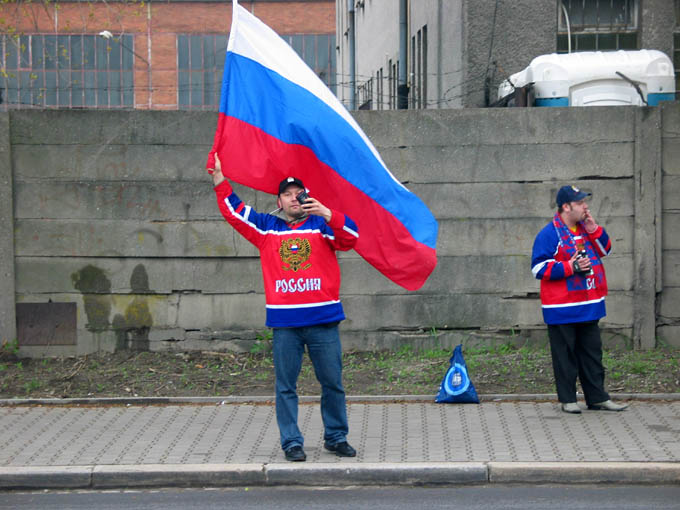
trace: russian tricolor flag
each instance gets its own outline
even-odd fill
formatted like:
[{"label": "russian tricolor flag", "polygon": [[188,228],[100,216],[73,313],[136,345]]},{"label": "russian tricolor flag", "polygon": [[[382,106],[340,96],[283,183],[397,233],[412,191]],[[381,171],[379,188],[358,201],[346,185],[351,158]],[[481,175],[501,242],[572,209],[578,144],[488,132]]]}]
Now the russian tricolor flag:
[{"label": "russian tricolor flag", "polygon": [[277,194],[279,182],[290,175],[300,178],[313,196],[328,207],[345,213],[357,223],[361,235],[355,249],[362,257],[387,277],[408,290],[418,290],[424,283],[436,265],[437,222],[425,204],[398,181],[386,167],[377,151],[344,106],[289,45],[272,30],[234,0],[232,23],[225,62],[218,123],[213,147],[206,166],[214,169],[214,152],[219,154],[224,175],[236,182],[268,193]]}]

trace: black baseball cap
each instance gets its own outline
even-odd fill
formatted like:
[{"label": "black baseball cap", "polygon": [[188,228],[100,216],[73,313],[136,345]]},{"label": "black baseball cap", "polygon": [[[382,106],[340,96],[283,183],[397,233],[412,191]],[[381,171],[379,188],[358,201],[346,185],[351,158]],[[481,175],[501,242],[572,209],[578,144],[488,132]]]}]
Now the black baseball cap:
[{"label": "black baseball cap", "polygon": [[575,202],[580,201],[588,197],[592,196],[592,193],[587,193],[582,191],[574,186],[570,185],[567,185],[560,188],[557,194],[556,198],[557,206],[560,207],[566,203]]},{"label": "black baseball cap", "polygon": [[282,181],[279,185],[278,192],[279,195],[283,193],[287,188],[288,186],[292,185],[296,185],[305,190],[305,187],[300,179],[293,177],[288,177]]}]

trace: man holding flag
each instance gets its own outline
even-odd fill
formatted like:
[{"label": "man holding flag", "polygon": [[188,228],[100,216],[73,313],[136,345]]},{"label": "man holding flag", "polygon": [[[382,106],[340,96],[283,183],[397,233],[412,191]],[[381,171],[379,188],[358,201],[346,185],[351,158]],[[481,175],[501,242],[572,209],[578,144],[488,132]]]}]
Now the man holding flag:
[{"label": "man holding flag", "polygon": [[[346,442],[347,424],[344,392],[341,381],[341,355],[337,323],[345,317],[339,298],[340,274],[335,251],[353,249],[390,280],[408,290],[420,289],[436,266],[437,222],[425,204],[390,173],[372,143],[337,98],[284,40],[261,21],[233,0],[232,22],[225,61],[218,120],[213,147],[205,167],[213,173],[220,210],[232,226],[259,248],[264,278],[268,325],[274,329],[274,354],[276,374],[277,412],[282,446],[289,460],[305,461],[302,437],[297,426],[296,381],[305,344],[323,388],[321,406],[325,429],[325,447],[341,456],[354,456],[357,452]],[[285,219],[255,212],[238,199],[226,178],[252,188],[276,195]],[[297,198],[307,185],[315,198]],[[349,217],[357,219],[359,227]]]},{"label": "man holding flag", "polygon": [[267,325],[273,328],[273,350],[276,379],[276,413],[282,448],[288,461],[305,461],[304,439],[297,425],[298,410],[297,381],[306,347],[322,389],[321,412],[324,428],[324,448],[343,457],[354,457],[357,453],[347,442],[348,427],[344,389],[342,383],[342,352],[337,324],[345,318],[339,298],[340,272],[335,250],[351,250],[357,242],[358,232],[355,223],[341,212],[331,210],[312,197],[307,197],[302,204],[298,197],[305,189],[301,180],[291,176],[280,182],[277,203],[285,219],[269,214],[260,214],[241,202],[222,173],[220,161],[216,156],[213,178],[219,208],[225,218],[234,228],[259,249],[266,297]]}]

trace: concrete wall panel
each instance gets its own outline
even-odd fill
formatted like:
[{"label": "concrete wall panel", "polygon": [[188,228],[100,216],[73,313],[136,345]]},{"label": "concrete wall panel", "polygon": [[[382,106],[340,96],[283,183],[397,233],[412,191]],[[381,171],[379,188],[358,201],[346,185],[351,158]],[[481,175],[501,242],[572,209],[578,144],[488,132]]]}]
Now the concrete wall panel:
[{"label": "concrete wall panel", "polygon": [[664,211],[673,212],[680,212],[680,171],[677,175],[665,175],[663,179],[662,198],[662,206]]},{"label": "concrete wall panel", "polygon": [[680,287],[680,250],[665,250],[663,256],[663,276],[664,298],[666,300],[665,291],[672,287]]},{"label": "concrete wall panel", "polygon": [[556,180],[566,181],[595,176],[610,178],[631,177],[634,144],[625,142],[595,142],[581,150],[574,150],[574,146],[550,143],[495,145],[485,141],[477,145],[463,145],[400,147],[383,147],[378,149],[387,167],[402,181],[420,183],[471,183],[498,182],[499,176],[505,181],[522,181],[526,182]]},{"label": "concrete wall panel", "polygon": [[[491,255],[511,254],[516,255],[530,255],[536,234],[550,221],[553,213],[550,209],[546,207],[546,212],[542,218],[538,219],[534,217],[526,218],[468,219],[447,219],[439,220],[439,236],[437,249],[439,255],[448,256],[478,255],[482,254]],[[614,254],[632,254],[632,240],[633,236],[632,217],[603,217],[597,219],[607,230],[612,240]]]},{"label": "concrete wall panel", "polygon": [[680,327],[680,307],[678,307],[678,303],[680,303],[680,287],[670,287],[670,286],[664,289],[664,293],[660,303],[660,307],[659,314],[663,320],[674,320]]},{"label": "concrete wall panel", "polygon": [[56,256],[98,257],[168,257],[255,256],[259,253],[252,245],[240,237],[225,221],[185,222],[162,222],[127,220],[102,220],[91,222],[84,220],[16,220],[16,252],[18,256],[44,256],[46,252]]},{"label": "concrete wall panel", "polygon": [[151,145],[110,144],[70,145],[42,144],[38,147],[30,144],[18,144],[13,146],[12,163],[16,170],[16,181],[37,180],[90,182],[89,181],[143,182],[148,181],[202,181],[210,182],[209,176],[205,170],[205,163],[211,146],[206,144],[187,145],[177,144]]},{"label": "concrete wall panel", "polygon": [[680,231],[680,211],[665,212],[663,216],[663,250],[680,250],[680,237],[678,234]]},{"label": "concrete wall panel", "polygon": [[352,114],[378,149],[390,147],[455,146],[464,146],[532,144],[562,144],[573,145],[574,150],[581,150],[604,142],[625,143],[634,141],[634,109],[627,108],[592,107],[583,109],[573,108],[547,108],[527,109],[519,108],[440,110],[357,111]]},{"label": "concrete wall panel", "polygon": [[100,146],[109,144],[142,145],[147,146],[171,144],[198,145],[211,144],[217,123],[217,114],[213,112],[168,111],[64,110],[18,110],[12,113],[12,144],[25,145],[93,145]]},{"label": "concrete wall panel", "polygon": [[[17,198],[16,219],[36,219],[47,218],[54,219],[121,220],[184,221],[207,220],[224,220],[217,206],[212,184],[206,179],[201,183],[179,181],[161,182],[58,182],[27,181],[15,183],[15,194]],[[267,212],[276,208],[276,196],[235,185],[235,190],[243,200],[258,211]]]},{"label": "concrete wall panel", "polygon": [[13,179],[11,161],[10,126],[10,114],[3,111],[0,115],[0,262],[0,286],[3,290],[0,300],[0,346],[5,342],[13,342],[16,338],[15,288],[14,248]]},{"label": "concrete wall panel", "polygon": [[[613,239],[613,252],[605,261],[610,291],[603,327],[611,338],[634,331],[633,310],[640,276],[634,264],[633,251],[641,262],[646,248],[653,257],[658,248],[640,244],[641,234],[635,230],[642,197],[647,205],[662,206],[663,265],[657,334],[674,335],[680,315],[678,288],[680,214],[675,156],[680,135],[680,105],[665,105],[659,118],[653,110],[624,108],[359,112],[355,115],[396,176],[428,204],[439,221],[438,266],[420,291],[410,294],[378,273],[354,252],[338,254],[343,276],[342,296],[348,318],[342,325],[346,346],[381,346],[410,340],[416,345],[430,345],[435,339],[424,333],[434,327],[446,332],[439,338],[451,343],[471,334],[479,341],[502,342],[513,329],[537,338],[545,332],[538,297],[539,284],[530,273],[530,255],[535,236],[555,212],[554,196],[561,184],[572,183],[592,193],[591,210]],[[116,112],[18,111],[8,121],[7,138],[14,143],[6,154],[12,167],[15,220],[12,244],[18,302],[76,302],[78,309],[78,342],[70,354],[130,347],[134,335],[142,334],[148,348],[246,348],[265,327],[263,286],[257,250],[221,219],[204,165],[217,117],[211,112]],[[237,192],[248,203],[264,213],[276,208],[273,196],[236,186]],[[649,200],[649,186],[638,188],[650,169],[663,177],[660,200]],[[67,354],[68,346],[51,346],[49,353]]]},{"label": "concrete wall panel", "polygon": [[[503,184],[478,184],[474,183],[456,184],[450,183],[414,185],[410,189],[421,198],[430,208],[435,216],[442,219],[453,218],[487,219],[492,218],[523,218],[546,217],[550,219],[556,210],[555,197],[558,190],[565,182],[533,183],[504,182]],[[596,219],[615,216],[633,216],[633,187],[632,180],[617,180],[607,181],[588,181],[578,184],[582,190],[593,193],[592,204],[592,213]]]},{"label": "concrete wall panel", "polygon": [[220,293],[231,294],[264,293],[259,257],[164,258],[74,257],[19,257],[16,262],[17,292],[21,294],[48,294],[64,292],[77,292],[87,277],[97,277],[102,284],[90,286],[87,291],[96,293],[115,294],[150,293],[155,294],[170,294],[174,292],[199,292],[205,294]]}]

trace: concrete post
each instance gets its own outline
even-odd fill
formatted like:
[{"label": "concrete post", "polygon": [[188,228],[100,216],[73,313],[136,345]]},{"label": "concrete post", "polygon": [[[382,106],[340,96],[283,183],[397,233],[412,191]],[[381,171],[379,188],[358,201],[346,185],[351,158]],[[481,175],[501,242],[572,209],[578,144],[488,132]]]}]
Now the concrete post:
[{"label": "concrete post", "polygon": [[14,247],[13,187],[12,176],[9,112],[0,112],[0,289],[3,289],[0,293],[0,344],[6,341],[13,341],[16,337],[15,294]]},{"label": "concrete post", "polygon": [[660,109],[655,107],[641,107],[636,110],[635,125],[634,199],[634,229],[633,252],[634,275],[633,324],[633,345],[635,349],[654,349],[656,342],[656,294],[661,284],[660,274],[662,245],[660,229],[661,223],[661,122]]}]

